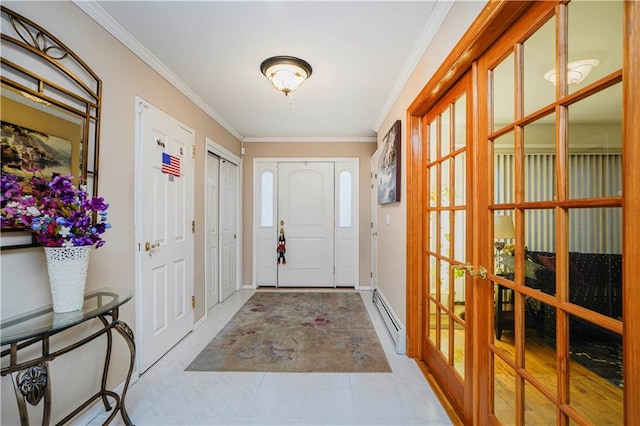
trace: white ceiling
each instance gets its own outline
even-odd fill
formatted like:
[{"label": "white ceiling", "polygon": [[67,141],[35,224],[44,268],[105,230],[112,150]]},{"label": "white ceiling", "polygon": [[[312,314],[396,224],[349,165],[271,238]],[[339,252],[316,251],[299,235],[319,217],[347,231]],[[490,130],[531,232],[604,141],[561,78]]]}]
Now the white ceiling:
[{"label": "white ceiling", "polygon": [[[79,6],[160,72],[238,138],[248,141],[269,140],[375,140],[376,131],[449,10],[452,1],[122,1],[75,2]],[[311,64],[314,74],[293,95],[294,105],[291,111],[287,98],[273,88],[258,69],[263,60],[274,55],[298,56]]]}]

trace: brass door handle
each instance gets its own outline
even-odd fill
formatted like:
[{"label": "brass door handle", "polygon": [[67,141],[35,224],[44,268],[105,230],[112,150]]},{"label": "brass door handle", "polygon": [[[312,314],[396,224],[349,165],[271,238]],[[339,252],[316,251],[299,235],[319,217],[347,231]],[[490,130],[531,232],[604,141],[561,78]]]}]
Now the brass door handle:
[{"label": "brass door handle", "polygon": [[475,271],[471,263],[467,263],[464,265],[452,265],[451,268],[452,270],[461,271],[470,275],[471,276],[478,276],[482,279],[486,279],[487,275],[487,271],[485,267],[481,266]]},{"label": "brass door handle", "polygon": [[146,243],[145,241],[145,251],[149,252],[150,251],[155,248],[159,247],[160,246],[160,242],[158,242],[153,244],[147,241]]}]

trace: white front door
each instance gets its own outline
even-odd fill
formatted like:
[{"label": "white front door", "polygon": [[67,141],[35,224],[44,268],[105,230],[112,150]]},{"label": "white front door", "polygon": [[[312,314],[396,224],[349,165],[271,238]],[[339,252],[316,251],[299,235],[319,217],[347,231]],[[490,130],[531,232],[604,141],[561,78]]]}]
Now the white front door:
[{"label": "white front door", "polygon": [[314,287],[334,287],[334,163],[327,162],[283,163],[278,164],[278,217],[277,221],[278,235],[284,234],[286,252],[277,267],[277,286]]},{"label": "white front door", "polygon": [[220,163],[220,215],[221,249],[220,267],[221,271],[220,282],[221,301],[223,301],[236,291],[237,287],[237,210],[238,166],[226,160],[222,159]]},{"label": "white front door", "polygon": [[206,291],[207,309],[210,309],[218,303],[220,299],[219,284],[219,188],[219,169],[220,159],[216,154],[208,153],[207,157],[206,170],[206,253],[205,258],[206,266]]},{"label": "white front door", "polygon": [[138,128],[138,159],[139,171],[137,189],[139,204],[136,209],[136,223],[139,253],[136,291],[137,307],[139,314],[138,337],[139,371],[143,372],[193,329],[193,311],[191,305],[191,298],[193,294],[193,244],[192,221],[194,217],[193,184],[194,180],[192,151],[194,142],[193,132],[160,110],[143,101],[139,101]]}]

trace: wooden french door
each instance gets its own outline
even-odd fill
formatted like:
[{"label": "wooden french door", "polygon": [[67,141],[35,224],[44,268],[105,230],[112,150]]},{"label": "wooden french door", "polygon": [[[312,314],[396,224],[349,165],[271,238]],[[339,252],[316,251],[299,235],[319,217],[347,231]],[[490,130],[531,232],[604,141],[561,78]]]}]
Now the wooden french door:
[{"label": "wooden french door", "polygon": [[425,215],[426,243],[422,261],[427,267],[423,283],[423,317],[422,356],[429,359],[433,373],[441,383],[446,383],[445,391],[460,409],[470,402],[471,390],[470,386],[471,350],[473,331],[468,320],[472,302],[471,277],[461,272],[471,257],[471,247],[473,194],[467,189],[471,187],[471,150],[470,143],[472,126],[469,119],[471,102],[469,95],[471,79],[469,74],[464,77],[423,117],[424,149],[427,154],[424,173]]},{"label": "wooden french door", "polygon": [[622,350],[623,171],[622,100],[623,2],[574,1],[564,4],[538,2],[478,60],[479,126],[479,170],[489,171],[478,176],[486,191],[479,204],[479,224],[489,231],[480,238],[479,262],[489,266],[489,282],[478,298],[493,325],[480,349],[488,354],[481,368],[490,373],[479,395],[480,417],[505,425],[553,424],[572,425],[624,425]]},{"label": "wooden french door", "polygon": [[[640,3],[615,1],[519,2],[497,0],[488,5],[408,109],[407,170],[407,353],[420,359],[420,364],[434,376],[464,424],[561,425],[640,424],[640,370],[638,360],[640,344],[640,286],[636,286],[635,260],[640,256],[640,170],[640,98]],[[431,204],[430,184],[429,121],[449,102],[455,82],[470,72],[472,83],[467,94],[474,108],[467,119],[472,133],[468,150],[469,192],[473,192],[470,219],[472,272],[486,265],[487,279],[474,276],[467,287],[464,326],[471,339],[471,365],[462,388],[471,395],[461,393],[461,380],[452,375],[437,341],[429,343],[429,310],[445,312],[445,305],[430,294],[429,281],[434,268],[430,263],[430,214],[446,210]]]}]

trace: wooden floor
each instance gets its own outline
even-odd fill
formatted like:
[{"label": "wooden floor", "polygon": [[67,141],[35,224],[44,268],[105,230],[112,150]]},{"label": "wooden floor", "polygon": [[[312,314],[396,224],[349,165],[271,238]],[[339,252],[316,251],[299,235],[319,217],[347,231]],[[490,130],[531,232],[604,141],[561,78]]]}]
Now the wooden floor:
[{"label": "wooden floor", "polygon": [[[572,426],[582,424],[623,426],[623,389],[612,383],[575,361],[571,360],[569,368],[570,376],[570,407],[578,413],[579,419],[568,423]],[[556,352],[554,348],[542,342],[535,330],[528,330],[525,346],[525,365],[532,378],[544,391],[540,391],[528,381],[524,380],[525,412],[525,425],[556,425],[558,407],[554,401],[557,390]],[[495,375],[494,411],[497,418],[505,425],[516,425],[515,395],[516,389],[516,379],[514,370],[496,356],[494,363]],[[508,331],[503,333],[501,340],[496,340],[496,347],[509,359],[513,360],[515,355],[513,333]],[[463,351],[459,349],[454,351],[453,363],[458,371],[463,363]],[[463,348],[464,333],[454,331],[454,348]],[[442,339],[448,341],[448,329],[439,329]]]}]

